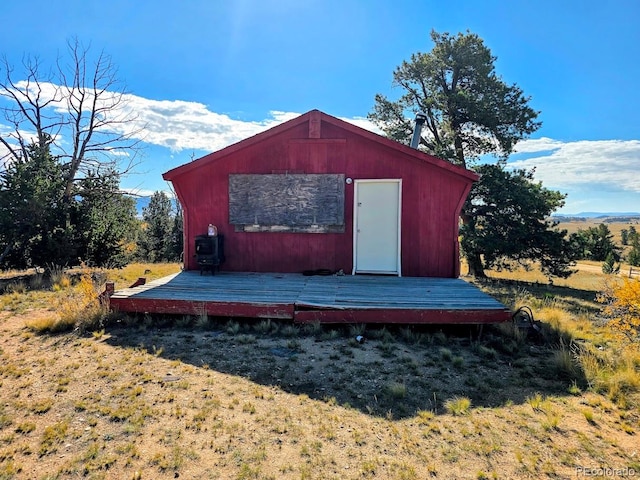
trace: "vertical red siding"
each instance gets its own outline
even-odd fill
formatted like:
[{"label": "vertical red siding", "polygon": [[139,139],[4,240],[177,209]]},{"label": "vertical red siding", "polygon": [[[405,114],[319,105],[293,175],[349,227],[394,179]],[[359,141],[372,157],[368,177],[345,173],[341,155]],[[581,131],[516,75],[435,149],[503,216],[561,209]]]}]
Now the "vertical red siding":
[{"label": "vertical red siding", "polygon": [[457,226],[459,209],[470,187],[471,180],[439,166],[409,155],[401,149],[354,132],[355,127],[346,129],[322,119],[320,112],[313,112],[317,121],[298,123],[287,129],[279,126],[279,133],[251,143],[243,148],[231,148],[229,153],[216,152],[198,161],[198,166],[170,176],[185,212],[185,266],[189,269],[197,269],[191,244],[196,235],[205,233],[209,223],[214,223],[225,237],[226,260],[221,269],[230,271],[285,272],[298,272],[309,269],[326,268],[351,272],[353,259],[353,204],[354,184],[345,184],[345,232],[326,234],[247,232],[236,232],[234,226],[229,224],[228,174],[315,173],[337,173],[353,179],[402,178],[402,273],[407,276],[455,277],[458,273]]}]

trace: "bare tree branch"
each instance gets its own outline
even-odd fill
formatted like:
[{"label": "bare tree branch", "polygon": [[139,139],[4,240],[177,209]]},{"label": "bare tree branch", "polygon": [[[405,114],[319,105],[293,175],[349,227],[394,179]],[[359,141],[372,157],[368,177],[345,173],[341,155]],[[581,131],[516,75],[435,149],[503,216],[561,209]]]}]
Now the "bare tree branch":
[{"label": "bare tree branch", "polygon": [[90,48],[85,46],[77,39],[68,40],[66,54],[57,58],[53,71],[45,71],[38,57],[26,57],[23,61],[22,78],[4,57],[0,63],[0,71],[5,70],[0,85],[0,94],[8,103],[0,108],[10,132],[0,131],[0,143],[7,151],[13,162],[28,158],[28,146],[33,142],[42,147],[49,145],[53,154],[65,164],[65,199],[70,200],[77,180],[82,178],[92,171],[115,171],[121,175],[128,173],[135,166],[135,159],[141,143],[137,138],[140,130],[132,128],[136,119],[127,107],[127,91],[117,77],[117,70],[109,56],[101,51],[94,59],[90,58]]}]

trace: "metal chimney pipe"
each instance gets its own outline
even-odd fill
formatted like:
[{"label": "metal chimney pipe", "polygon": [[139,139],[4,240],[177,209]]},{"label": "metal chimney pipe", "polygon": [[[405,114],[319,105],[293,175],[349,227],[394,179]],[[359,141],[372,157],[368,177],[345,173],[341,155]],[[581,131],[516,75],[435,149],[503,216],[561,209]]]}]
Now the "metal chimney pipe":
[{"label": "metal chimney pipe", "polygon": [[411,148],[417,149],[419,145],[420,141],[422,128],[427,119],[426,113],[418,112],[415,117],[415,123],[414,130],[412,138],[410,145]]}]

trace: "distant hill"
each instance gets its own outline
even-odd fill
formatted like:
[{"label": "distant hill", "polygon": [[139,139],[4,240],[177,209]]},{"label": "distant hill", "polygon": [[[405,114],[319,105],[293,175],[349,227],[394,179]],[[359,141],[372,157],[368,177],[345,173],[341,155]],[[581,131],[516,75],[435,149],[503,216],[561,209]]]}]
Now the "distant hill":
[{"label": "distant hill", "polygon": [[619,217],[640,217],[640,212],[581,212],[574,214],[554,214],[553,217],[581,218]]},{"label": "distant hill", "polygon": [[582,212],[575,214],[553,214],[552,216],[555,221],[566,222],[575,222],[598,221],[604,223],[638,223],[640,220],[640,212]]},{"label": "distant hill", "polygon": [[640,217],[640,212],[580,212],[582,213],[558,215],[564,217],[580,217],[587,218],[610,217]]}]

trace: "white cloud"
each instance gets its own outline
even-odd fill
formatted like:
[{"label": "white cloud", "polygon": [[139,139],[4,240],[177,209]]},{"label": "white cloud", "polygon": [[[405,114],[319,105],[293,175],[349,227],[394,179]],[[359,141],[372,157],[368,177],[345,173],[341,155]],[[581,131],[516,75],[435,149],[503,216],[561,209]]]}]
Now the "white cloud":
[{"label": "white cloud", "polygon": [[[232,118],[228,115],[214,112],[202,103],[173,100],[160,101],[147,99],[133,95],[128,95],[128,107],[136,116],[135,124],[129,125],[130,129],[143,129],[142,140],[148,143],[168,148],[175,153],[184,150],[196,150],[213,152],[266,130],[300,115],[300,113],[274,110],[269,112],[265,119],[258,121],[245,121]],[[365,118],[355,117],[341,119],[380,134],[380,130]]]},{"label": "white cloud", "polygon": [[[516,168],[535,169],[535,176],[548,187],[563,188],[592,185],[603,185],[612,189],[620,189],[640,193],[640,140],[609,140],[562,142],[546,138],[535,140],[527,140],[518,144],[517,149],[519,153],[526,153],[529,158],[510,161],[509,166]],[[541,156],[535,155],[544,152]]]},{"label": "white cloud", "polygon": [[122,188],[121,191],[135,197],[150,197],[157,191],[161,191],[165,193],[169,198],[174,198],[174,193],[171,189],[159,190],[154,190],[139,188]]},{"label": "white cloud", "polygon": [[[299,113],[275,110],[268,112],[265,119],[258,121],[246,121],[234,119],[224,113],[217,113],[203,103],[177,100],[154,100],[127,93],[120,104],[117,93],[103,92],[100,98],[100,107],[107,107],[108,114],[115,120],[127,120],[122,122],[117,121],[110,125],[118,133],[132,136],[146,143],[167,148],[174,152],[179,152],[183,150],[215,151],[261,132],[300,115]],[[41,102],[51,101],[51,106],[48,110],[52,116],[64,113],[68,107],[63,95],[64,90],[52,83],[40,83],[38,92]],[[370,121],[363,117],[341,119],[377,133],[381,132]],[[26,90],[34,86],[20,80],[17,85],[16,94],[24,100]],[[110,105],[118,105],[118,109],[110,109]]]},{"label": "white cloud", "polygon": [[561,147],[564,144],[560,141],[545,137],[537,139],[528,139],[518,142],[514,150],[517,153],[528,153],[555,150]]},{"label": "white cloud", "polygon": [[210,110],[203,104],[195,102],[173,101],[160,101],[147,99],[129,94],[127,108],[136,113],[136,119],[131,123],[122,127],[140,131],[140,137],[144,142],[164,147],[176,152],[187,150],[215,151],[265,130],[286,120],[291,114],[283,112],[270,112],[270,117],[261,122],[250,122],[232,119],[227,115],[214,112]]},{"label": "white cloud", "polygon": [[338,117],[342,120],[374,133],[382,135],[383,133],[381,129],[376,126],[373,122],[364,117],[354,117],[352,118]]}]

